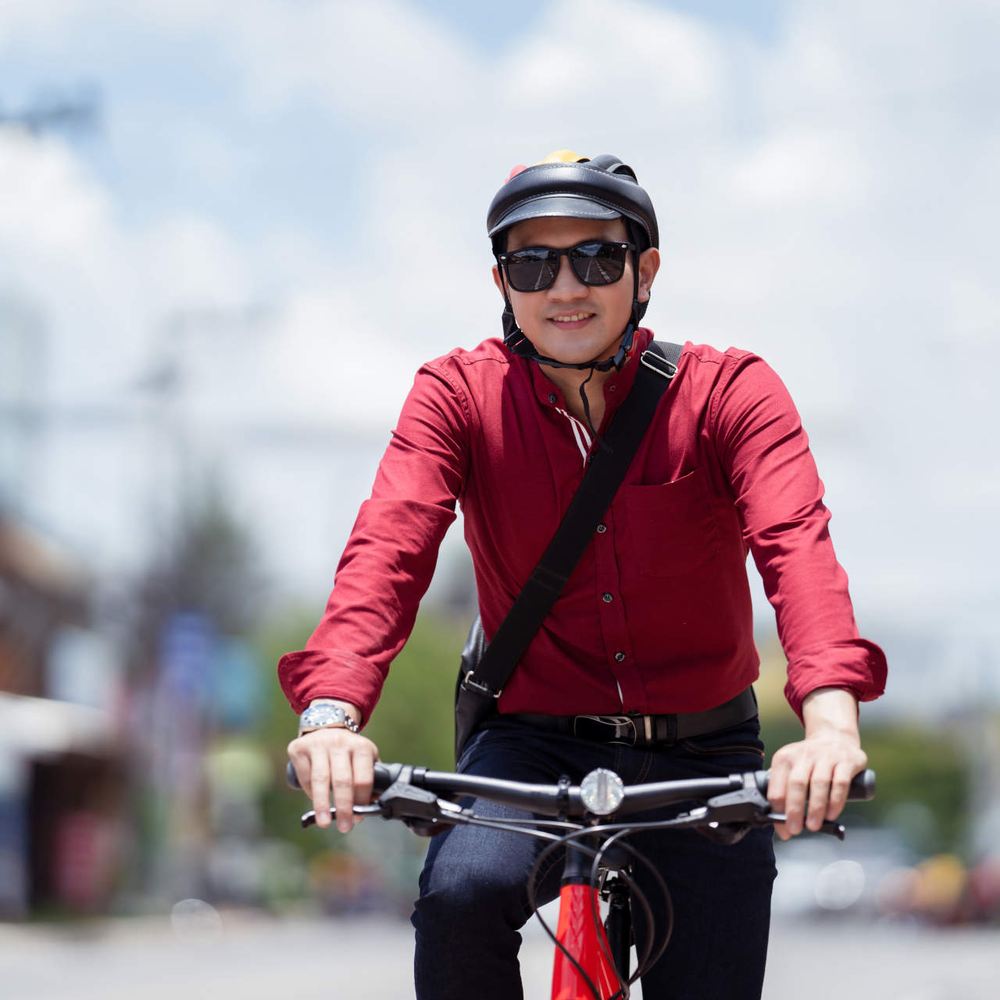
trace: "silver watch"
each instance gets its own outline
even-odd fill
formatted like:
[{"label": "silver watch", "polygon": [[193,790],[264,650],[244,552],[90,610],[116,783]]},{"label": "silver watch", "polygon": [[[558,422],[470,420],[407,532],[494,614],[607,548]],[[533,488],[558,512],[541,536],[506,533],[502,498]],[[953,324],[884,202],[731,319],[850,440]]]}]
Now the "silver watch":
[{"label": "silver watch", "polygon": [[345,728],[354,733],[358,733],[360,728],[353,718],[343,709],[338,705],[327,703],[313,704],[305,710],[299,718],[298,736],[323,728]]}]

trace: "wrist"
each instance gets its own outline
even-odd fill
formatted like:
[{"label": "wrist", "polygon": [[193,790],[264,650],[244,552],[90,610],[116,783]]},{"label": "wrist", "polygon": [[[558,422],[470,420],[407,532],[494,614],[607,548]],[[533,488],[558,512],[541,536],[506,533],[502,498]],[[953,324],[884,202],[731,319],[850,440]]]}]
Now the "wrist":
[{"label": "wrist", "polygon": [[360,732],[360,711],[349,703],[327,698],[312,699],[309,705],[299,718],[298,736],[302,736],[320,729],[344,728],[354,733]]},{"label": "wrist", "polygon": [[315,705],[328,704],[338,706],[342,709],[360,726],[362,722],[362,711],[355,705],[345,700],[327,696],[321,696],[310,700],[307,707],[311,707]]}]

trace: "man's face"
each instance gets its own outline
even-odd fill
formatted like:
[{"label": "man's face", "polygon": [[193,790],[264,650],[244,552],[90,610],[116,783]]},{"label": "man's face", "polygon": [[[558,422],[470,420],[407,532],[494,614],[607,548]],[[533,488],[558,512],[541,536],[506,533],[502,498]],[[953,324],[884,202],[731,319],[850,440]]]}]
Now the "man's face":
[{"label": "man's face", "polygon": [[[538,292],[520,292],[506,285],[518,326],[541,354],[566,363],[579,364],[614,355],[630,315],[633,290],[633,256],[630,251],[623,276],[613,284],[601,286],[584,285],[576,276],[567,257],[560,258],[559,271],[552,285]],[[590,241],[628,241],[627,229],[621,220],[591,220],[567,218],[541,218],[517,223],[508,231],[507,251],[539,246],[562,249]],[[652,248],[643,252],[640,259],[639,301],[645,301],[659,262],[658,250]],[[500,274],[494,265],[494,280],[502,291]]]}]

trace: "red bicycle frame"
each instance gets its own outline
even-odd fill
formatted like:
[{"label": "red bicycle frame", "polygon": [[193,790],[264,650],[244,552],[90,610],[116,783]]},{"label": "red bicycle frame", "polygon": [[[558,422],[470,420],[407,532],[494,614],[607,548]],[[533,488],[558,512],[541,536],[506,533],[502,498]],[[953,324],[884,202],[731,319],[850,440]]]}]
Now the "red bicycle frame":
[{"label": "red bicycle frame", "polygon": [[569,848],[565,862],[560,893],[560,906],[555,938],[560,947],[556,947],[553,974],[551,1000],[595,1000],[591,984],[599,991],[601,1000],[605,1000],[620,993],[619,979],[611,959],[619,963],[623,975],[627,977],[628,940],[630,925],[626,901],[622,901],[623,910],[616,915],[619,921],[617,949],[613,950],[603,926],[593,918],[600,910],[599,890],[590,883],[590,860],[579,851]]},{"label": "red bicycle frame", "polygon": [[[602,1000],[606,1000],[619,990],[618,979],[607,957],[610,952],[608,940],[603,928],[594,924],[592,907],[599,905],[598,890],[592,886],[578,882],[563,885],[560,892],[560,907],[555,939],[576,959],[579,966],[601,992]],[[593,995],[585,979],[562,950],[557,947],[555,955],[552,990],[552,1000],[593,1000]]]}]

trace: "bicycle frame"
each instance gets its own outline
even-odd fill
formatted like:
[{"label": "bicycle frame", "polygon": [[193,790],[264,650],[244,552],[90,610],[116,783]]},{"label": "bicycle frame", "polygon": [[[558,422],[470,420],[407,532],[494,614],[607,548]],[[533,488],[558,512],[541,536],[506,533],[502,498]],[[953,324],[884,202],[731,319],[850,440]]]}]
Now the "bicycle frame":
[{"label": "bicycle frame", "polygon": [[590,984],[594,985],[605,1000],[619,992],[619,980],[614,965],[618,967],[623,979],[627,979],[631,923],[626,896],[610,904],[609,923],[614,929],[610,940],[605,928],[594,922],[593,913],[599,911],[600,889],[590,884],[590,867],[580,852],[570,849],[565,860],[561,889],[551,996],[553,1000],[593,1000]]}]

